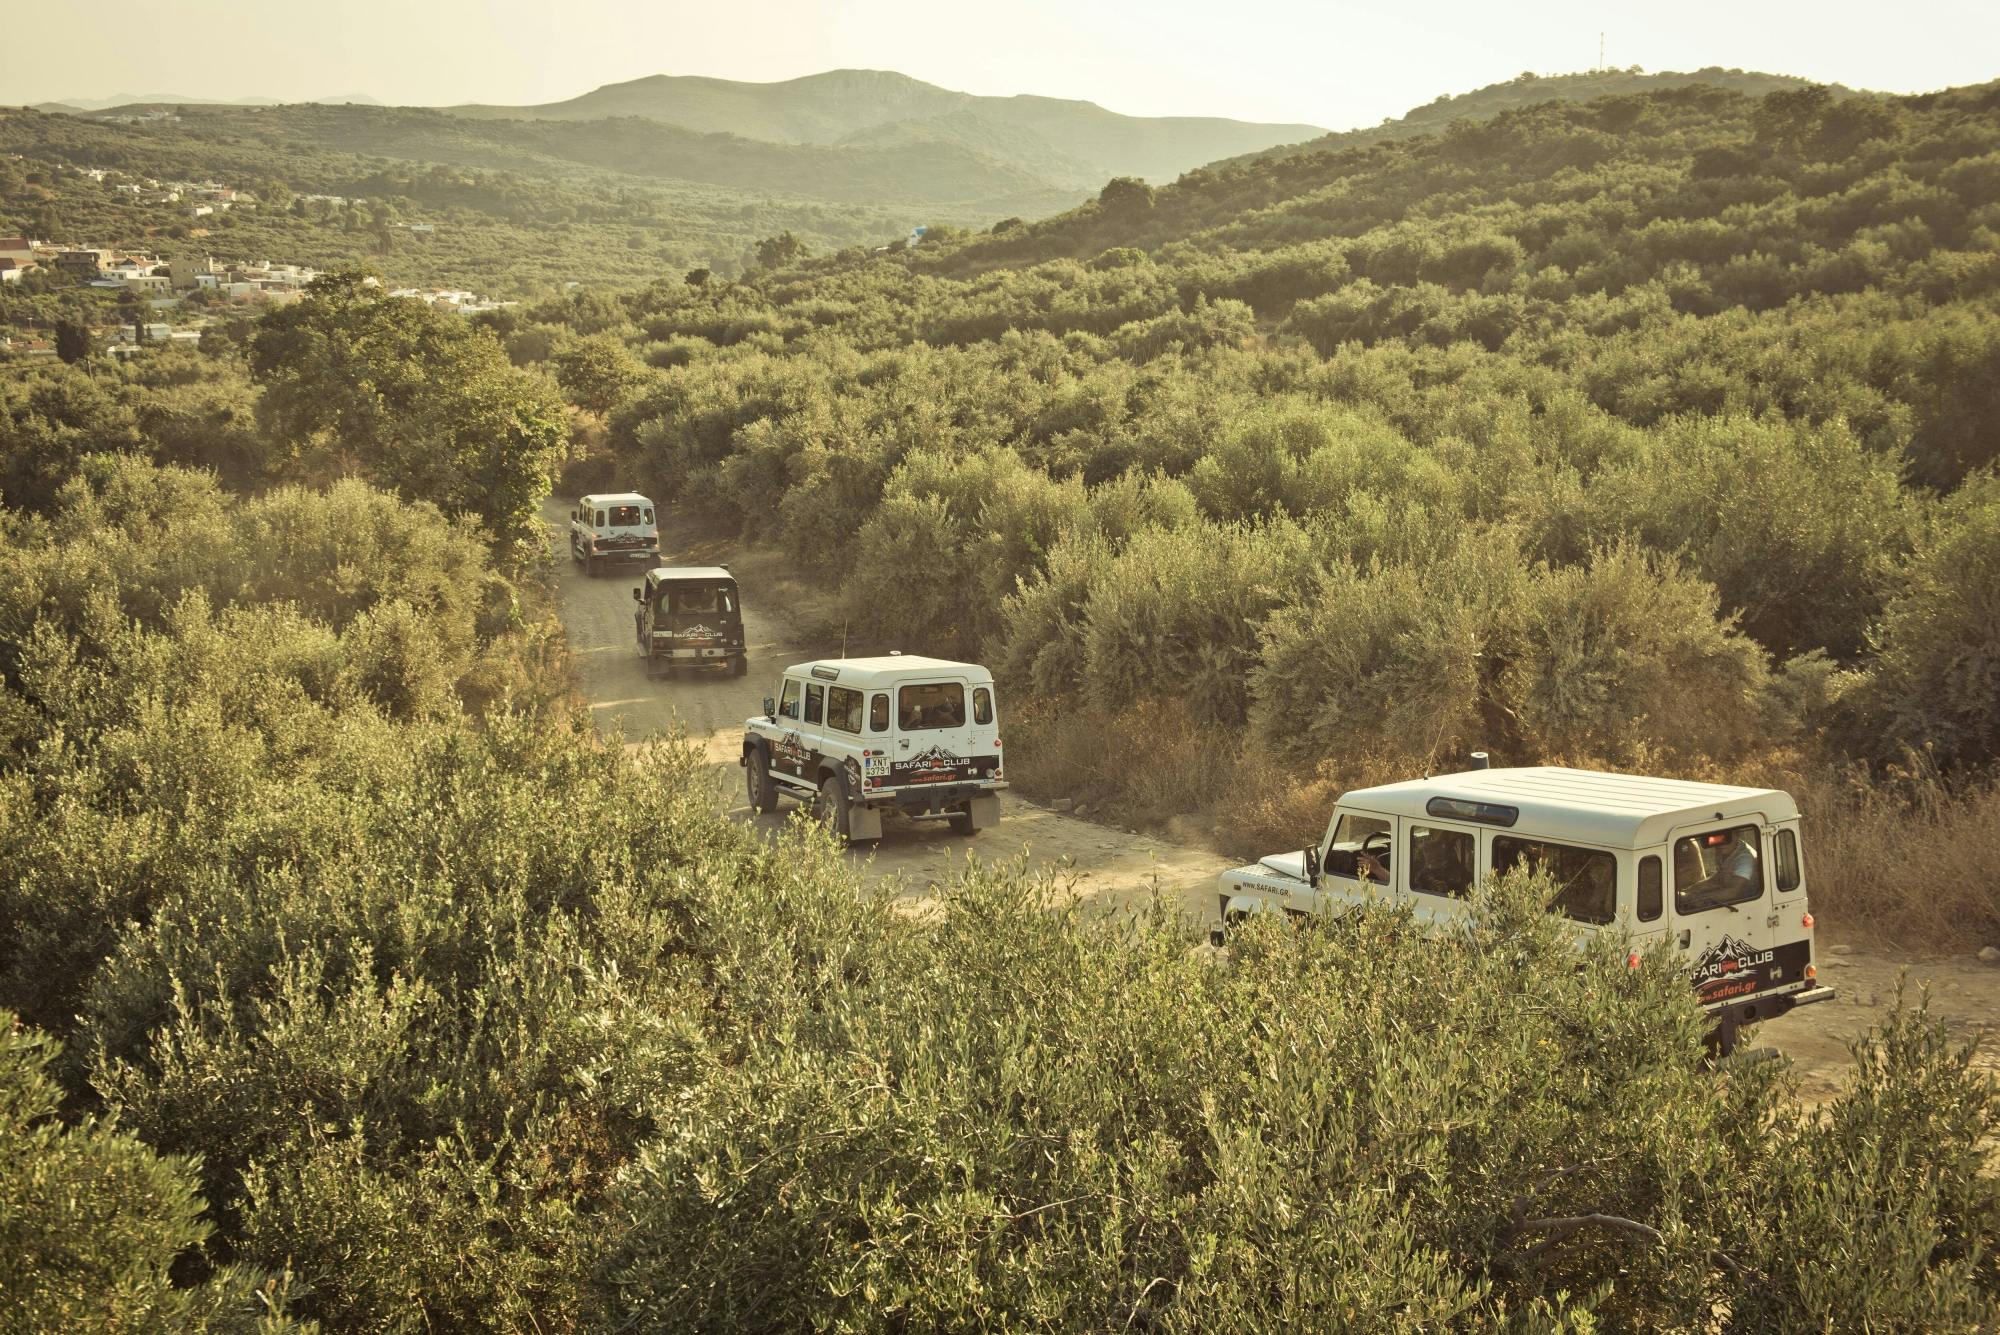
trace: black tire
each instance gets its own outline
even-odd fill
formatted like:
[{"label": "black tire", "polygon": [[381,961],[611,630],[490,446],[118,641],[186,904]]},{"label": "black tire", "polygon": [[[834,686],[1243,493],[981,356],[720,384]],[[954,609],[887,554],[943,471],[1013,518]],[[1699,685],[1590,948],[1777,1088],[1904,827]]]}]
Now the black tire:
[{"label": "black tire", "polygon": [[822,780],[815,803],[815,814],[843,846],[850,841],[850,815],[845,782],[837,775],[830,775]]},{"label": "black tire", "polygon": [[584,565],[587,578],[596,578],[598,574],[598,559],[593,555],[585,555],[584,560]]},{"label": "black tire", "polygon": [[747,661],[747,655],[738,655],[734,660],[732,668],[732,675],[739,678],[747,675],[748,668]]},{"label": "black tire", "polygon": [[954,810],[950,816],[949,821],[950,828],[954,834],[968,837],[977,833],[969,807],[963,810]]},{"label": "black tire", "polygon": [[753,810],[761,814],[768,814],[776,810],[778,797],[774,783],[770,776],[766,757],[763,751],[757,750],[752,752],[746,764],[746,785],[749,804]]}]

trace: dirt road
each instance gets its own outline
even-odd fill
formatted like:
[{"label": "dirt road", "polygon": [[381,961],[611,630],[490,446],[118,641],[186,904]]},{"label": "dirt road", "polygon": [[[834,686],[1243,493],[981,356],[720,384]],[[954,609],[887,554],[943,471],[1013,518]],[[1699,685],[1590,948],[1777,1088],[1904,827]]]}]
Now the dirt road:
[{"label": "dirt road", "polygon": [[[662,516],[663,561],[673,564],[729,564],[742,592],[749,671],[746,677],[710,676],[649,681],[637,652],[632,593],[638,574],[609,573],[593,579],[569,558],[566,503],[552,499],[542,507],[556,565],[559,607],[584,691],[600,731],[618,731],[633,746],[678,724],[712,761],[719,797],[735,817],[777,830],[793,809],[787,801],[772,815],[754,816],[747,805],[738,758],[742,724],[775,689],[780,670],[792,662],[839,654],[840,643],[815,643],[796,617],[779,612],[804,606],[822,596],[790,579],[782,561],[770,552],[739,550],[727,542],[687,538],[669,513]],[[1031,867],[1064,871],[1079,896],[1106,905],[1145,902],[1155,886],[1197,912],[1211,903],[1213,879],[1231,860],[1057,814],[1006,794],[999,826],[970,840],[954,835],[944,824],[888,820],[879,845],[849,855],[870,879],[918,898],[970,851],[987,862],[1026,856]]]},{"label": "dirt road", "polygon": [[[565,504],[551,500],[543,509],[556,559],[559,604],[586,696],[602,731],[619,731],[632,746],[679,724],[712,761],[719,800],[734,816],[776,831],[792,809],[787,802],[773,815],[755,817],[746,804],[737,753],[742,722],[772,690],[783,665],[839,653],[838,633],[816,637],[796,611],[825,597],[791,579],[784,562],[773,552],[742,550],[722,539],[689,539],[670,515],[663,516],[664,559],[673,564],[730,564],[742,590],[750,668],[748,676],[648,681],[637,653],[631,592],[638,577],[619,573],[590,580],[568,557]],[[1142,903],[1157,888],[1198,918],[1214,915],[1213,878],[1234,860],[1048,811],[1009,794],[1003,800],[1002,824],[968,841],[939,824],[885,822],[885,837],[876,848],[849,854],[868,879],[918,899],[970,851],[988,862],[1025,856],[1031,868],[1063,870],[1086,901],[1108,905]],[[1813,1101],[1832,1095],[1850,1064],[1845,1045],[1893,1003],[1899,977],[1907,972],[1912,989],[1928,983],[1935,1006],[1966,1034],[2000,1027],[2000,968],[1966,956],[1914,958],[1842,941],[1837,927],[1820,935],[1822,980],[1837,988],[1836,1000],[1799,1011],[1754,1031],[1753,1043],[1778,1048],[1793,1060],[1804,1097]],[[1981,1064],[1999,1068],[1995,1053],[1984,1053]]]}]

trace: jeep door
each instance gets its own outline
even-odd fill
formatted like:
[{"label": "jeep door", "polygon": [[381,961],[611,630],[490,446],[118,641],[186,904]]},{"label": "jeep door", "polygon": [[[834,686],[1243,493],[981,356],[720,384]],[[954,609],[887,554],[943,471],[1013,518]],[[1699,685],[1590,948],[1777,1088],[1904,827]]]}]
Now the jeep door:
[{"label": "jeep door", "polygon": [[1363,904],[1388,901],[1393,898],[1399,818],[1393,816],[1341,808],[1336,813],[1322,851],[1320,884],[1311,892],[1312,903],[1300,907],[1336,914],[1343,913]]},{"label": "jeep door", "polygon": [[[1744,997],[1777,983],[1796,981],[1805,961],[1806,943],[1797,943],[1801,958],[1793,965],[1776,957],[1779,918],[1772,898],[1770,858],[1766,852],[1761,815],[1752,813],[1674,830],[1669,838],[1667,863],[1669,924],[1676,943],[1692,965],[1697,993],[1706,1004]],[[1789,976],[1773,978],[1774,969]]]},{"label": "jeep door", "polygon": [[896,740],[891,749],[890,784],[894,786],[964,781],[974,777],[973,687],[963,676],[942,676],[901,682],[894,687],[892,703]]},{"label": "jeep door", "polygon": [[802,678],[787,675],[782,682],[775,721],[776,736],[772,743],[770,763],[773,771],[815,786],[817,781],[808,772],[809,761],[817,745],[817,726],[811,727],[812,741],[808,743],[808,726],[806,722],[807,684]]},{"label": "jeep door", "polygon": [[742,637],[736,587],[733,582],[710,580],[682,580],[662,583],[656,601],[654,628],[672,632],[675,649],[695,649],[697,658],[723,656],[717,653],[701,654],[702,650],[717,651],[740,644]]}]

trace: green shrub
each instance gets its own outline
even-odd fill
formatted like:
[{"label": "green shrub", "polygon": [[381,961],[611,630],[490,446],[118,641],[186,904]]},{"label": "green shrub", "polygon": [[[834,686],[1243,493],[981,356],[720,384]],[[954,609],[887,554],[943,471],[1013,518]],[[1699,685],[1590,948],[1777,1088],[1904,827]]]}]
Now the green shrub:
[{"label": "green shrub", "polygon": [[12,1331],[131,1330],[274,1334],[312,1328],[289,1320],[290,1282],[236,1264],[210,1270],[200,1284],[176,1285],[171,1272],[180,1261],[198,1260],[212,1235],[190,1163],[160,1156],[112,1121],[87,1119],[67,1126],[57,1116],[61,1092],[47,1074],[55,1044],[0,1009],[0,1324]]}]

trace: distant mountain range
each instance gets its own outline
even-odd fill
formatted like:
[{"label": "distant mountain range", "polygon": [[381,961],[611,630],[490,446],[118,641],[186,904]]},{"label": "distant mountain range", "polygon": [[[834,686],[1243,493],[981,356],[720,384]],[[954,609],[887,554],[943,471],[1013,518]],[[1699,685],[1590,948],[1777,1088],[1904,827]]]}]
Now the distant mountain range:
[{"label": "distant mountain range", "polygon": [[[234,99],[201,98],[169,93],[119,94],[104,98],[67,98],[33,105],[34,110],[55,113],[83,113],[107,111],[133,107],[194,106],[273,106],[282,104],[280,99],[249,97]],[[381,106],[381,102],[363,93],[302,100],[322,104],[350,104]]]},{"label": "distant mountain range", "polygon": [[1202,163],[1323,135],[1324,128],[1301,124],[1265,124],[1206,117],[1134,117],[1111,112],[1093,103],[1034,96],[988,97],[949,90],[890,71],[838,70],[781,82],[761,84],[702,77],[659,75],[607,86],[566,101],[530,106],[465,105],[445,109],[456,116],[485,119],[581,121],[633,116],[699,132],[728,134],[778,144],[876,148],[950,144],[1022,168],[1061,188],[1092,189],[1121,174],[1165,182]]},{"label": "distant mountain range", "polygon": [[177,133],[198,139],[246,135],[283,145],[465,168],[560,176],[580,170],[718,188],[758,197],[825,201],[844,210],[889,210],[929,222],[983,225],[1009,215],[1032,217],[1058,213],[1094,195],[1112,177],[1133,176],[1166,183],[1200,166],[1361,145],[1439,130],[1457,119],[1486,119],[1514,107],[1555,100],[1581,100],[1701,83],[1753,96],[1807,82],[1782,76],[1711,68],[1683,74],[1611,70],[1572,75],[1526,76],[1429,103],[1377,127],[1332,133],[1307,124],[1264,124],[1204,117],[1132,117],[1086,102],[1034,96],[992,97],[953,91],[890,71],[839,70],[771,84],[664,74],[607,86],[565,101],[526,106],[385,107],[361,96],[279,104],[263,99],[229,103],[158,94],[81,101],[41,108],[96,119],[122,110],[177,109]]}]

